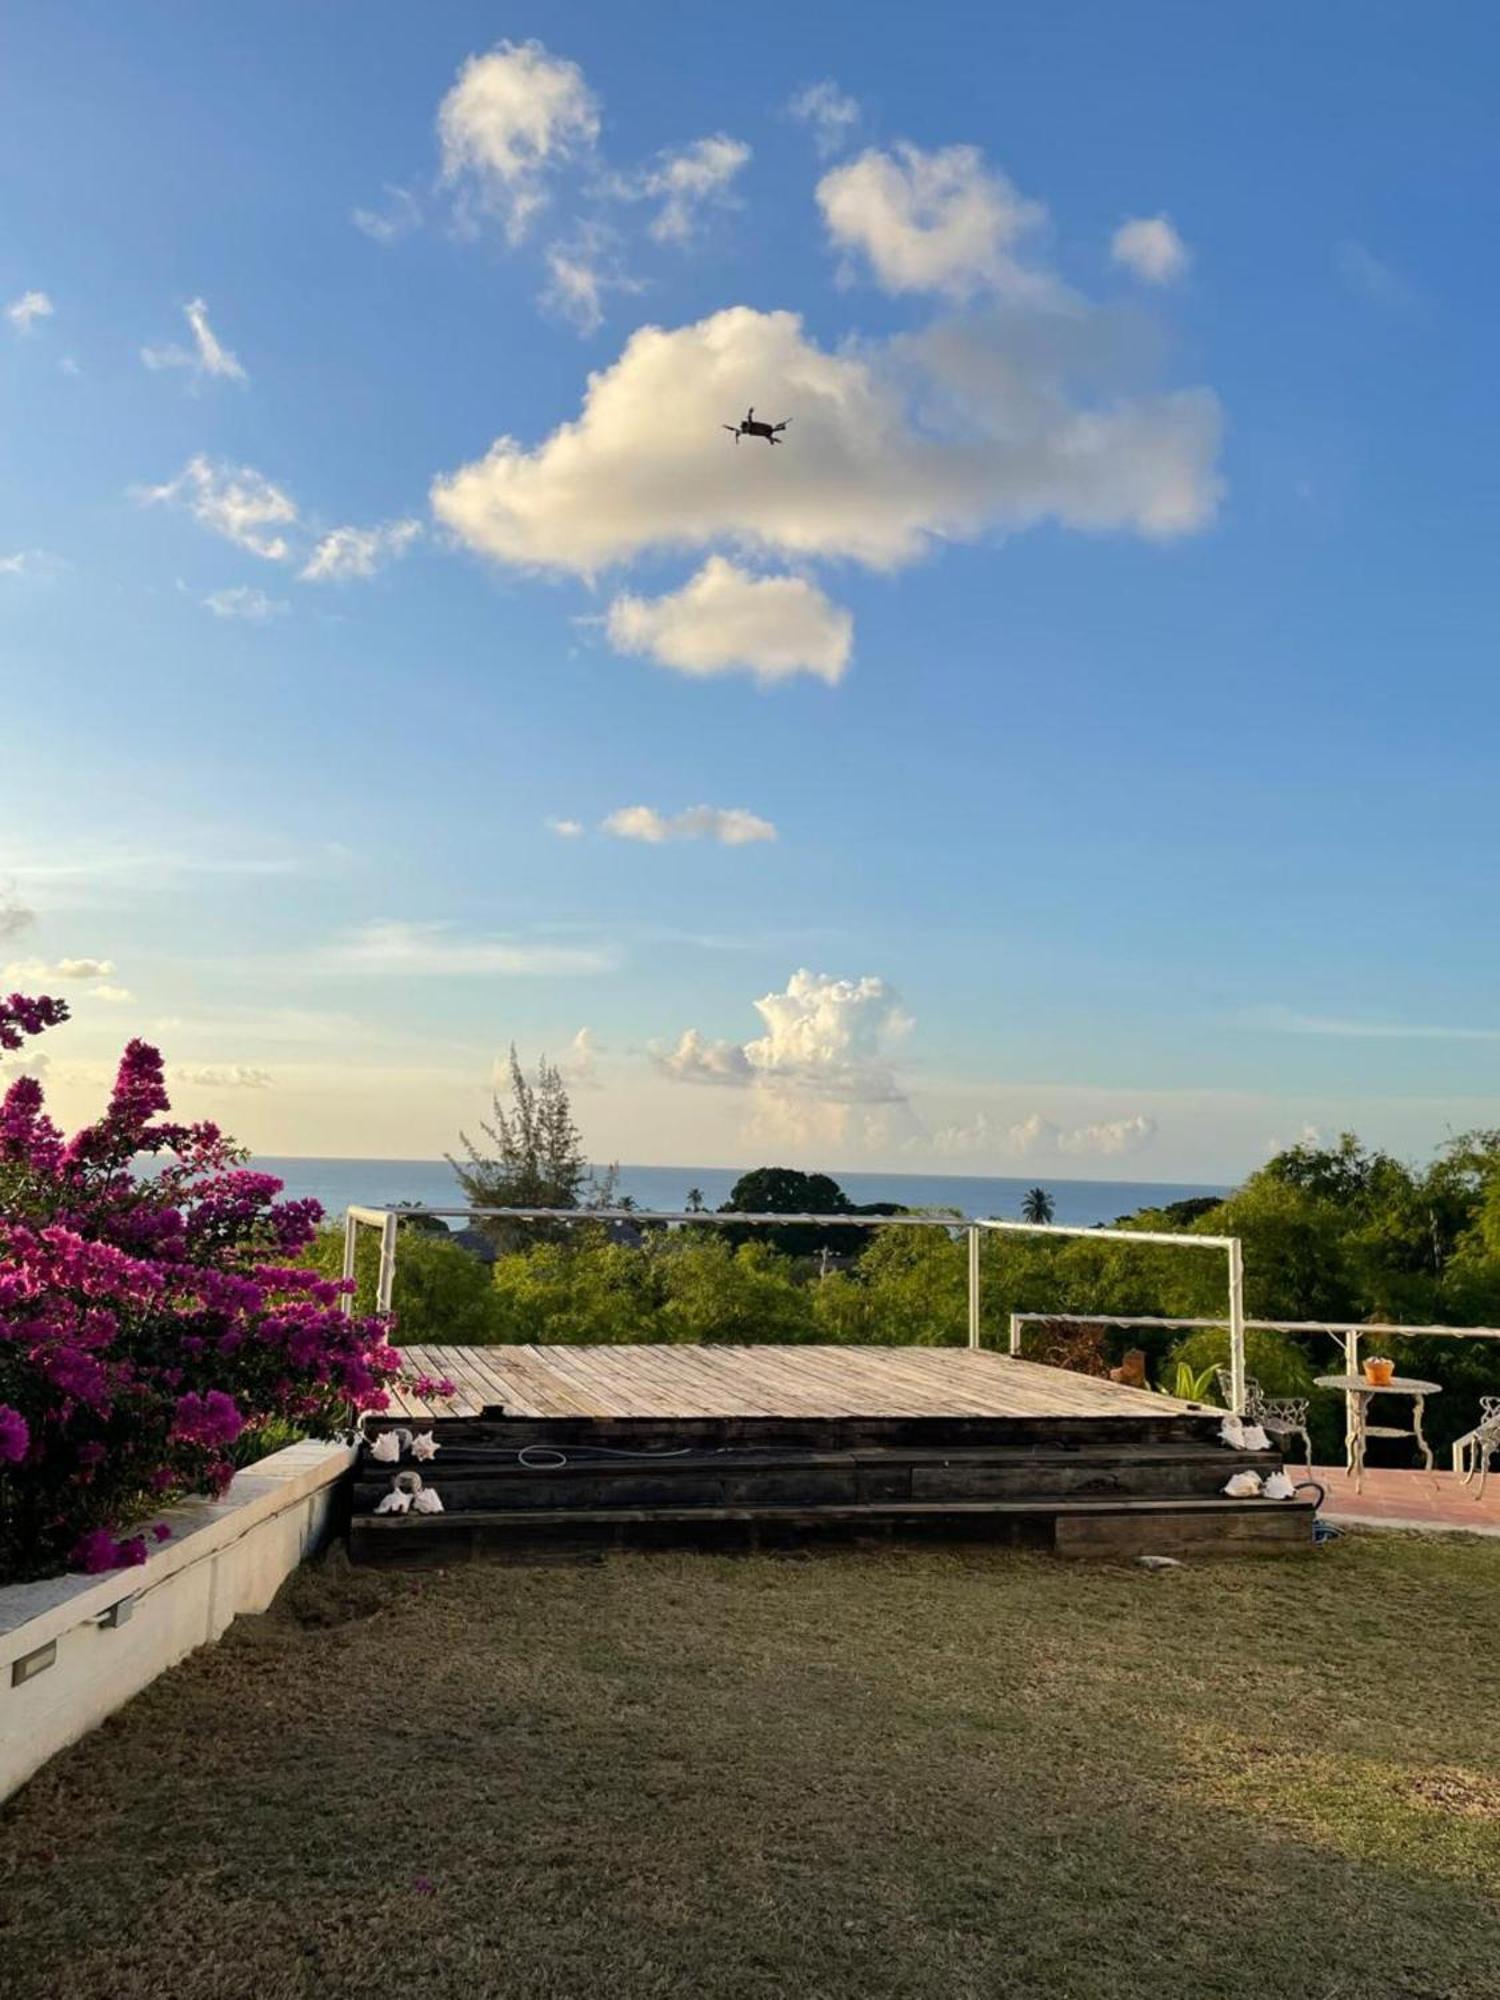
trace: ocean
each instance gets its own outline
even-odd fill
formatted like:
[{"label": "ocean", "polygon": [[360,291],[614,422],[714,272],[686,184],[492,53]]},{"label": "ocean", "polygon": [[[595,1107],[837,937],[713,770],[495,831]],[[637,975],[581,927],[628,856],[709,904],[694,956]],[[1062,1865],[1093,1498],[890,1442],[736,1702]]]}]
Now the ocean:
[{"label": "ocean", "polygon": [[[1017,1219],[1024,1192],[1040,1182],[1054,1198],[1056,1222],[1084,1227],[1109,1222],[1136,1209],[1207,1194],[1220,1195],[1229,1191],[1221,1186],[1106,1180],[1053,1179],[1040,1175],[1013,1178],[932,1175],[891,1172],[844,1172],[833,1176],[854,1203],[889,1201],[913,1208],[948,1207],[965,1214]],[[350,1204],[380,1207],[409,1202],[430,1206],[456,1206],[463,1198],[451,1168],[443,1161],[264,1157],[252,1164],[283,1179],[288,1196],[317,1198],[330,1218],[339,1218]],[[682,1211],[690,1188],[697,1188],[711,1209],[725,1203],[743,1168],[621,1165],[619,1190],[647,1210]]]}]

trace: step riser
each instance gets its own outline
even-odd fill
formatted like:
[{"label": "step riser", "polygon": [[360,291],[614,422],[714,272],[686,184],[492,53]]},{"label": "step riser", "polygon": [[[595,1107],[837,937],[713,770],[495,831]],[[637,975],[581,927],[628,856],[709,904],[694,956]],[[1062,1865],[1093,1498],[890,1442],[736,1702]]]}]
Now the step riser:
[{"label": "step riser", "polygon": [[845,1451],[873,1448],[993,1447],[1015,1449],[1101,1448],[1101,1433],[1119,1446],[1206,1443],[1216,1440],[1223,1412],[1206,1412],[1201,1416],[1079,1418],[909,1417],[810,1418],[552,1419],[441,1419],[431,1424],[394,1416],[372,1421],[365,1426],[372,1433],[389,1429],[432,1429],[445,1449],[480,1447],[514,1449],[530,1446],[611,1445],[654,1451],[693,1445],[707,1450],[734,1445],[762,1449]]}]

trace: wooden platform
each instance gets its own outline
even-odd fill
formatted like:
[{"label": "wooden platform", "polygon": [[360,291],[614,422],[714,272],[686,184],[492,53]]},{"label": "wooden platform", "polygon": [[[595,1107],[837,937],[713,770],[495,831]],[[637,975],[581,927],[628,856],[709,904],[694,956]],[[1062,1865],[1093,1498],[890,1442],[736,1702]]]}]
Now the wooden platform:
[{"label": "wooden platform", "polygon": [[1071,1418],[1141,1420],[1202,1413],[1198,1406],[1080,1374],[999,1354],[955,1348],[828,1345],[734,1346],[679,1345],[404,1347],[407,1373],[453,1380],[457,1394],[446,1400],[392,1392],[392,1416],[425,1422],[476,1417],[497,1406],[513,1417],[615,1419],[781,1418],[822,1420],[856,1418]]},{"label": "wooden platform", "polygon": [[[1218,1439],[1219,1411],[1008,1356],[946,1347],[706,1346],[685,1345],[407,1347],[407,1373],[451,1378],[455,1393],[441,1400],[401,1391],[369,1430],[432,1430],[438,1455],[393,1465],[362,1453],[355,1474],[350,1549],[363,1560],[448,1561],[485,1549],[504,1554],[679,1541],[757,1546],[816,1536],[978,1537],[1070,1554],[1259,1552],[1311,1545],[1312,1509],[1307,1503],[1230,1499],[1221,1488],[1234,1471],[1278,1469],[1278,1454],[1229,1451]],[[376,1513],[398,1473],[415,1474],[442,1499],[441,1513]]]}]

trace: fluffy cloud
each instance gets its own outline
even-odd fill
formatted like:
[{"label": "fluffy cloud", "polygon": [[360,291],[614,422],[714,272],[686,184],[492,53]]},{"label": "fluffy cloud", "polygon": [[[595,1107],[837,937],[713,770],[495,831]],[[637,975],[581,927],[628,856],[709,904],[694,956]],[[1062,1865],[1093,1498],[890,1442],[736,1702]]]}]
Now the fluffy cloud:
[{"label": "fluffy cloud", "polygon": [[598,106],[577,64],[552,56],[539,41],[518,44],[504,41],[486,55],[469,58],[439,109],[438,122],[444,176],[471,204],[498,214],[513,242],[521,239],[545,198],[544,177],[548,170],[578,153],[591,151],[599,132]]},{"label": "fluffy cloud", "polygon": [[648,806],[638,805],[619,809],[605,819],[602,830],[619,838],[656,845],[669,841],[707,839],[732,846],[776,840],[777,834],[774,824],[742,808],[720,808],[702,805],[667,816]]},{"label": "fluffy cloud", "polygon": [[585,1025],[573,1036],[557,1066],[570,1089],[593,1089],[598,1087],[597,1064],[599,1049],[591,1029]]},{"label": "fluffy cloud", "polygon": [[233,586],[207,595],[202,602],[217,618],[264,622],[288,612],[291,607],[284,601],[274,599],[255,586]]},{"label": "fluffy cloud", "polygon": [[997,1157],[1032,1158],[1036,1156],[1113,1158],[1139,1153],[1151,1143],[1157,1129],[1154,1119],[1142,1114],[1075,1127],[1061,1127],[1037,1111],[1010,1126],[999,1123],[981,1110],[964,1123],[942,1128],[920,1143],[923,1150],[950,1157]]},{"label": "fluffy cloud", "polygon": [[421,523],[414,519],[404,519],[368,528],[346,526],[331,531],[317,545],[300,574],[301,580],[313,582],[364,579],[374,576],[385,563],[402,555],[422,533]]},{"label": "fluffy cloud", "polygon": [[271,1087],[273,1076],[266,1070],[243,1064],[174,1065],[170,1073],[173,1081],[183,1086],[219,1089],[244,1089],[259,1090]]},{"label": "fluffy cloud", "polygon": [[341,942],[328,954],[332,962],[365,972],[422,976],[489,975],[512,976],[560,976],[605,971],[613,963],[608,955],[598,950],[521,942],[502,938],[472,938],[455,935],[450,924],[429,922],[377,921],[363,926]]},{"label": "fluffy cloud", "polygon": [[351,220],[358,229],[374,241],[386,245],[398,240],[415,230],[420,224],[422,216],[421,205],[410,191],[398,185],[388,183],[383,187],[387,205],[382,209],[356,207],[351,213]]},{"label": "fluffy cloud", "polygon": [[35,981],[86,981],[110,978],[117,969],[112,961],[88,957],[64,957],[54,963],[32,960],[11,963],[4,968],[6,978]]},{"label": "fluffy cloud", "polygon": [[[1215,507],[1219,405],[1205,390],[1075,403],[1063,373],[1071,358],[1068,343],[1033,337],[1007,347],[1007,331],[984,324],[951,336],[829,353],[807,338],[798,315],[740,306],[677,329],[641,327],[612,366],[591,375],[582,410],[533,449],[501,436],[484,457],[435,482],[431,499],[439,520],[470,547],[501,561],[586,575],[655,547],[701,547],[723,541],[794,557],[848,557],[883,569],[916,559],[939,537],[960,537],[1052,519],[1074,528],[1168,537],[1202,527]],[[753,403],[796,422],[783,449],[727,442],[719,427]]]},{"label": "fluffy cloud", "polygon": [[581,221],[568,237],[555,240],[544,253],[550,281],[541,296],[542,304],[559,314],[585,335],[596,331],[603,319],[605,295],[611,291],[636,292],[642,287],[622,269],[616,233],[595,219]]},{"label": "fluffy cloud", "polygon": [[1011,299],[1053,300],[1062,290],[1048,274],[1021,266],[1015,254],[1022,241],[1045,221],[1045,208],[1022,198],[1003,175],[988,168],[977,147],[957,145],[929,153],[904,142],[893,153],[872,149],[827,173],[817,187],[817,198],[832,242],[845,253],[864,255],[878,283],[891,292],[934,292],[961,299],[989,290]]},{"label": "fluffy cloud", "polygon": [[278,530],[296,523],[299,510],[289,496],[253,468],[214,463],[201,453],[190,460],[176,478],[161,486],[143,489],[138,496],[146,503],[184,504],[199,523],[224,538],[266,560],[283,561],[290,553],[288,541]]},{"label": "fluffy cloud", "polygon": [[186,367],[199,377],[205,376],[243,382],[248,379],[245,370],[235,355],[220,342],[209,324],[206,303],[201,297],[188,302],[182,309],[194,341],[191,350],[176,346],[142,347],[141,358],[147,367],[154,370]]},{"label": "fluffy cloud", "polygon": [[34,910],[19,900],[13,891],[0,891],[0,939],[14,938],[35,924],[36,918]]},{"label": "fluffy cloud", "polygon": [[658,202],[658,211],[650,225],[650,235],[660,242],[685,243],[694,235],[702,209],[709,204],[727,202],[732,184],[752,156],[749,145],[721,133],[697,140],[677,151],[665,150],[649,165],[631,174],[615,175],[608,190],[622,199]]},{"label": "fluffy cloud", "polygon": [[560,838],[571,839],[581,838],[586,833],[583,823],[575,819],[569,818],[551,817],[546,822],[549,829]]},{"label": "fluffy cloud", "polygon": [[56,309],[49,295],[39,290],[29,290],[5,307],[6,317],[17,331],[23,334],[33,331],[37,323],[53,315]]},{"label": "fluffy cloud", "polygon": [[662,664],[697,678],[742,669],[767,683],[805,672],[835,684],[843,675],[852,652],[853,622],[851,614],[832,603],[814,583],[796,576],[755,576],[716,554],[679,591],[651,599],[625,594],[612,601],[605,620],[609,639],[618,652],[648,655]]},{"label": "fluffy cloud", "polygon": [[904,1104],[906,1098],[891,1069],[891,1056],[913,1026],[892,989],[880,978],[839,979],[801,969],[792,975],[785,990],[769,994],[754,1003],[766,1032],[744,1044],[708,1040],[695,1029],[686,1030],[672,1049],[656,1057],[659,1070],[676,1081],[754,1088],[772,1096],[796,1095],[827,1103],[862,1104]]},{"label": "fluffy cloud", "polygon": [[90,988],[90,998],[114,1004],[131,1002],[134,996],[130,991],[122,987],[110,984],[100,984]]},{"label": "fluffy cloud", "polygon": [[860,105],[829,79],[823,79],[794,94],[787,108],[792,117],[809,126],[813,133],[818,152],[826,157],[837,152],[847,143],[860,119]]},{"label": "fluffy cloud", "polygon": [[1185,273],[1191,261],[1187,248],[1168,216],[1160,216],[1127,220],[1115,232],[1111,241],[1111,257],[1114,262],[1123,266],[1148,283],[1163,285],[1172,283]]}]

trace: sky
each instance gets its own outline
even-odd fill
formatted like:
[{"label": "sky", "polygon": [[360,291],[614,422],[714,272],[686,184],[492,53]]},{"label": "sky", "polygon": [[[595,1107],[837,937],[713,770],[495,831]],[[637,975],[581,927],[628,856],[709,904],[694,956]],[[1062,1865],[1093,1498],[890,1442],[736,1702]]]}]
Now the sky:
[{"label": "sky", "polygon": [[[65,1121],[92,1113],[128,1035],[160,1044],[179,1111],[217,1118],[259,1152],[427,1158],[476,1125],[507,1046],[560,1063],[597,1159],[1230,1182],[1300,1135],[1352,1129],[1413,1159],[1500,1113],[1495,834],[1496,225],[1500,218],[1500,17],[1482,5],[1260,4],[761,5],[739,30],[722,8],[349,4],[209,7],[11,0],[0,42],[0,985],[64,995],[74,1016],[34,1058]],[[752,405],[779,441],[728,434]]]}]

